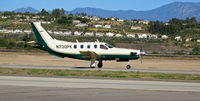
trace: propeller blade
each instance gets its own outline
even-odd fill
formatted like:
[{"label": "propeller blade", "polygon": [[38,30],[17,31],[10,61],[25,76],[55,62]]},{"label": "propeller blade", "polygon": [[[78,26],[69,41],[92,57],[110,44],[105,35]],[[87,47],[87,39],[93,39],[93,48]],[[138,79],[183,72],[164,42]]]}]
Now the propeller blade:
[{"label": "propeller blade", "polygon": [[143,58],[141,52],[140,54],[140,59],[141,65],[143,62]]}]

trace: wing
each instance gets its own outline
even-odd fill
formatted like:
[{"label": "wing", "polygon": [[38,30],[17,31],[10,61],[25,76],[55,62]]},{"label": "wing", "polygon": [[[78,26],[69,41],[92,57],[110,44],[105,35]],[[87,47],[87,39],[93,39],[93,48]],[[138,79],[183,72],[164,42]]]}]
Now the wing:
[{"label": "wing", "polygon": [[98,60],[102,59],[101,56],[92,51],[80,51],[80,52],[82,55],[86,60],[90,60],[93,59]]}]

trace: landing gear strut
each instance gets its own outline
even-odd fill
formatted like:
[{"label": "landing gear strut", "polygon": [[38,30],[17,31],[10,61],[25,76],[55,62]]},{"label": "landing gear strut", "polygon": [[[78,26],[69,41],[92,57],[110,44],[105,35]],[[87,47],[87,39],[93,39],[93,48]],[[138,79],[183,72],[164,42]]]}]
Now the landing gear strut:
[{"label": "landing gear strut", "polygon": [[91,61],[90,67],[92,68],[95,68],[95,59],[93,59],[89,61]]},{"label": "landing gear strut", "polygon": [[102,68],[103,66],[102,60],[100,60],[98,64],[98,68]]}]

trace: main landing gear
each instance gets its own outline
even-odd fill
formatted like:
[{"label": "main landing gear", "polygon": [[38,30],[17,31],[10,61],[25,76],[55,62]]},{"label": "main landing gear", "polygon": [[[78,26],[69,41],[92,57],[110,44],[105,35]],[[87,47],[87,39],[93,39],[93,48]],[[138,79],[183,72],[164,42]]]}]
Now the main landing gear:
[{"label": "main landing gear", "polygon": [[97,68],[102,68],[103,66],[102,60],[100,60],[97,66],[99,67]]},{"label": "main landing gear", "polygon": [[[93,59],[89,61],[91,61],[90,67],[92,68],[95,68],[95,60]],[[102,68],[103,67],[103,63],[101,59],[98,64],[97,63],[98,68]]]}]

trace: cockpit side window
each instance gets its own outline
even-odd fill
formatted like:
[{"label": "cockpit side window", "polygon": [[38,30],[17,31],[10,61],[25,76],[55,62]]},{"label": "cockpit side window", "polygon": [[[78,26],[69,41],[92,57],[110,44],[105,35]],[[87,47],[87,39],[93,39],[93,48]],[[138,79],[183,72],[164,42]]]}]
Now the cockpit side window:
[{"label": "cockpit side window", "polygon": [[100,45],[100,48],[103,49],[108,50],[108,48],[104,45]]},{"label": "cockpit side window", "polygon": [[113,48],[113,46],[109,44],[105,44],[107,47],[112,48]]}]

